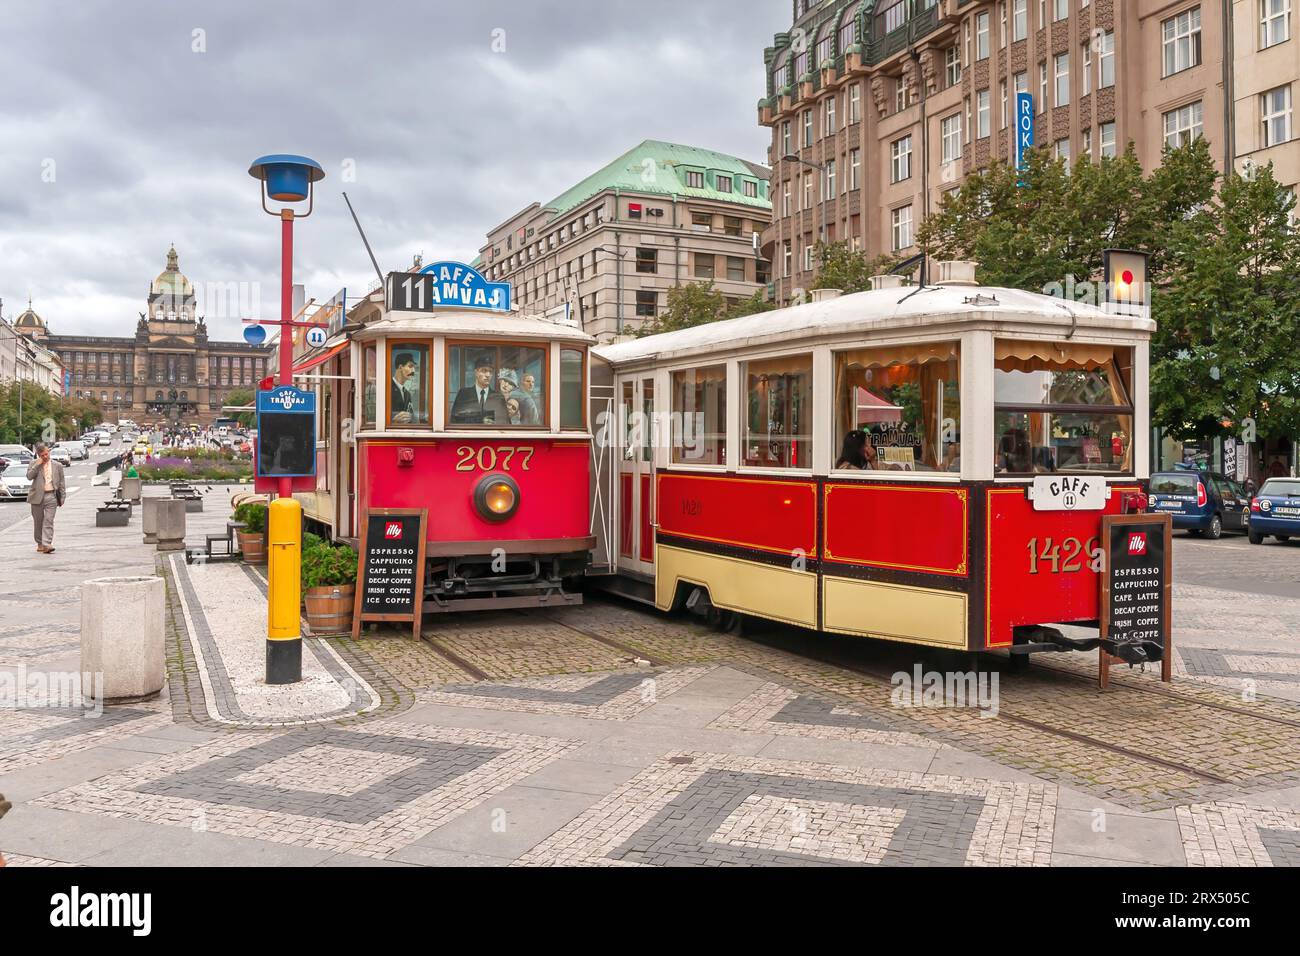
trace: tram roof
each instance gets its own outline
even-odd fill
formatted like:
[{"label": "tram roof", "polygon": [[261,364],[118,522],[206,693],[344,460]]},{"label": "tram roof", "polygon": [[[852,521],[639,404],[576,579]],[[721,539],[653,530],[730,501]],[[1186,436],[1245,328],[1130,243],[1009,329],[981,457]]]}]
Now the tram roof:
[{"label": "tram roof", "polygon": [[615,366],[652,359],[664,359],[801,340],[835,339],[854,332],[890,332],[964,325],[1004,326],[1019,335],[1058,331],[1063,336],[1071,330],[1148,337],[1156,327],[1150,318],[1109,313],[1097,307],[1052,296],[1009,288],[959,285],[915,287],[909,286],[863,292],[655,335],[596,348],[594,352]]},{"label": "tram roof", "polygon": [[594,337],[574,327],[547,320],[538,316],[512,312],[506,313],[454,308],[433,312],[387,311],[379,320],[368,323],[353,336],[362,342],[383,335],[447,335],[458,336],[542,339],[592,344],[596,341]]}]

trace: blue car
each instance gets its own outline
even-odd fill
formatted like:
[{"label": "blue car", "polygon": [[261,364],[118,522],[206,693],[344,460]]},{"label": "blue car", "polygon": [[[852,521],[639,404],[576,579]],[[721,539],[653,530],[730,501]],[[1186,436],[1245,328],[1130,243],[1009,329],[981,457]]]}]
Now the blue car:
[{"label": "blue car", "polygon": [[1252,500],[1249,539],[1252,544],[1262,544],[1265,537],[1271,535],[1281,542],[1286,542],[1293,536],[1300,537],[1300,479],[1284,478],[1272,478],[1267,480]]},{"label": "blue car", "polygon": [[1155,473],[1150,480],[1149,512],[1171,514],[1174,529],[1188,530],[1191,534],[1218,540],[1225,531],[1249,532],[1251,523],[1250,499],[1243,486],[1219,474],[1192,470]]}]

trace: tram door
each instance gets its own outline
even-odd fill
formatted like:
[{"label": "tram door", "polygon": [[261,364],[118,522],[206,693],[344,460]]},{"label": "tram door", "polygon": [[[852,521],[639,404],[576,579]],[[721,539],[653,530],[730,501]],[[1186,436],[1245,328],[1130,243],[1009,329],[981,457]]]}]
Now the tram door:
[{"label": "tram door", "polygon": [[620,404],[619,419],[623,437],[620,449],[619,481],[618,562],[620,570],[652,576],[654,568],[654,455],[655,391],[653,378],[647,375],[620,379],[617,392]]}]

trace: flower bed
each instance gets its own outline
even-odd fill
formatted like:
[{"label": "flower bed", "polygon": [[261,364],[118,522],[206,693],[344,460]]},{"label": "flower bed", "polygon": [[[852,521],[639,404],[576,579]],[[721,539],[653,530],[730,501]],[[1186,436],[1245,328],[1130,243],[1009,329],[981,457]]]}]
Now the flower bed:
[{"label": "flower bed", "polygon": [[147,481],[172,480],[199,480],[221,482],[238,481],[252,477],[252,461],[231,459],[219,460],[205,459],[193,456],[187,462],[185,457],[166,456],[154,458],[147,463],[135,465],[141,479]]}]

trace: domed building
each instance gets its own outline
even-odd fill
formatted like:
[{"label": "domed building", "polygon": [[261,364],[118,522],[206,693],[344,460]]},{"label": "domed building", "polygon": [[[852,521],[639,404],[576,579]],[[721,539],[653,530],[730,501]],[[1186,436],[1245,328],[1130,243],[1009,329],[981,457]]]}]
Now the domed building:
[{"label": "domed building", "polygon": [[132,338],[50,334],[46,323],[30,307],[13,323],[19,331],[57,353],[71,376],[68,394],[99,400],[107,419],[130,418],[138,422],[208,425],[219,416],[228,394],[238,389],[254,389],[271,367],[272,350],[265,346],[255,347],[243,342],[210,342],[203,315],[199,315],[195,286],[180,270],[178,253],[173,245],[166,253],[166,267],[150,282],[145,311],[141,312]]}]

